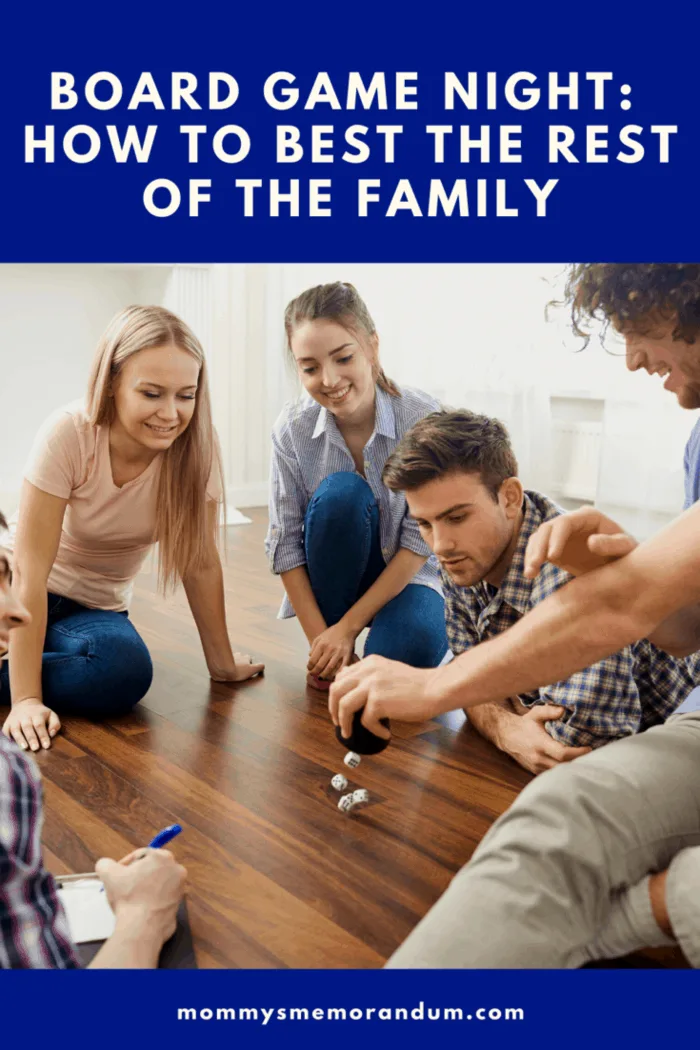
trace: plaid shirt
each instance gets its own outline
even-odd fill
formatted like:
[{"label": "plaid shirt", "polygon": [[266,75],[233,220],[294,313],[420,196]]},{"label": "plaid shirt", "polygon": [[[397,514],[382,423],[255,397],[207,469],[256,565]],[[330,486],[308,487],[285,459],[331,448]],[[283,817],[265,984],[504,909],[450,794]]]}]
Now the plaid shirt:
[{"label": "plaid shirt", "polygon": [[[636,733],[666,719],[687,696],[694,686],[693,676],[685,661],[673,658],[646,640],[642,640],[616,654],[564,680],[519,697],[527,708],[537,703],[553,703],[566,709],[561,719],[547,722],[546,727],[552,737],[569,746],[599,746],[613,739]],[[484,640],[505,631],[535,606],[571,579],[570,575],[547,562],[533,581],[524,577],[524,558],[528,539],[542,523],[563,513],[562,509],[539,493],[527,491],[524,500],[524,516],[515,552],[507,573],[499,589],[484,582],[468,587],[458,587],[442,569],[447,633],[451,649],[457,655]]]},{"label": "plaid shirt", "polygon": [[53,878],[43,866],[40,841],[42,818],[42,791],[40,775],[34,761],[0,733],[0,969],[54,968],[58,969],[75,968],[79,965],[73,951],[66,917],[58,898]]}]

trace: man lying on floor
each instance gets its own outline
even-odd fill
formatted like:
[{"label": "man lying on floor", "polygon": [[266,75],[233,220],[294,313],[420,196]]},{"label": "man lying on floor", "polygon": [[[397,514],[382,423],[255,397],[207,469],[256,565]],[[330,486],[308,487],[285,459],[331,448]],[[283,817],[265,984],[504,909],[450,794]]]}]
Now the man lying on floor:
[{"label": "man lying on floor", "polygon": [[[43,817],[41,780],[36,761],[0,732],[0,969],[74,968],[79,965],[70,937],[66,916],[58,898],[54,879],[44,866],[40,841]],[[103,857],[96,866],[116,918],[115,931],[90,963],[91,968],[151,968],[157,966],[161,947],[174,931],[186,873],[168,850],[142,849],[118,862]],[[0,657],[7,650],[9,631],[29,623],[29,615],[13,593],[9,562],[0,546]],[[0,531],[7,527],[0,513]]]},{"label": "man lying on floor", "polygon": [[[405,435],[385,465],[383,479],[389,490],[405,492],[410,512],[441,565],[448,641],[456,656],[513,625],[531,609],[572,578],[560,568],[548,562],[534,581],[525,577],[524,562],[528,540],[542,524],[564,513],[551,499],[535,491],[524,491],[507,431],[500,421],[466,411],[443,411],[429,414]],[[566,679],[512,699],[471,707],[467,715],[478,731],[534,774],[579,756],[611,740],[637,733],[666,719],[686,698],[695,684],[685,660],[673,658],[644,639]]]}]

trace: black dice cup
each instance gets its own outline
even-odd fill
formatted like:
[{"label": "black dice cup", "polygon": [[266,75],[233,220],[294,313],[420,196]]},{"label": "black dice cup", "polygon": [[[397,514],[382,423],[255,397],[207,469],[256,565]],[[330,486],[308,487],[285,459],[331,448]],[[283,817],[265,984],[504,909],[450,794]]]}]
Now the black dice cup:
[{"label": "black dice cup", "polygon": [[[343,737],[340,726],[336,726],[336,738],[347,750],[362,755],[373,755],[382,752],[389,744],[391,740],[382,738],[371,732],[363,725],[361,720],[364,707],[354,713],[351,733],[348,738]],[[390,719],[382,718],[379,722],[388,729],[390,728]]]}]

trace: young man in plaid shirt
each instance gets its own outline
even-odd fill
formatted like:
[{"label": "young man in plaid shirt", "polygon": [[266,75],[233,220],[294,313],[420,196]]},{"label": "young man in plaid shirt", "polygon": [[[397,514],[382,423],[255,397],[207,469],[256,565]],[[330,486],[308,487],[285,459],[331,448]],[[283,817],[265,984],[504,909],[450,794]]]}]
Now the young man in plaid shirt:
[{"label": "young man in plaid shirt", "polygon": [[[29,968],[69,969],[79,966],[71,941],[66,917],[57,895],[55,881],[43,864],[40,839],[43,819],[42,789],[38,766],[17,745],[0,732],[0,969]],[[155,968],[162,945],[175,930],[176,916],[186,872],[167,850],[140,849],[118,862],[103,857],[96,865],[116,917],[115,931],[89,965],[96,968]],[[10,630],[29,622],[29,615],[13,594],[9,561],[0,547],[0,655],[7,650]],[[0,531],[7,527],[0,513]]]},{"label": "young man in plaid shirt", "polygon": [[[572,578],[562,569],[548,562],[534,580],[525,576],[525,553],[529,539],[541,525],[564,513],[556,504],[536,491],[525,491],[517,476],[517,465],[505,427],[499,421],[466,411],[439,411],[424,418],[407,433],[386,464],[382,480],[392,491],[405,491],[410,512],[441,565],[448,639],[455,656],[507,629]],[[614,739],[637,733],[664,720],[684,701],[694,686],[687,664],[661,651],[644,639],[566,679],[504,701],[479,705],[469,710],[470,722],[487,738],[534,774],[579,756]]]},{"label": "young man in plaid shirt", "polygon": [[[641,947],[678,943],[692,967],[700,968],[700,710],[696,692],[661,725],[614,742],[532,780],[490,830],[444,894],[386,965],[393,968],[571,968],[593,959],[621,957]],[[330,692],[329,707],[333,720],[347,736],[355,711],[363,709],[363,724],[373,732],[385,733],[381,718],[423,722],[443,712],[514,696],[574,673],[647,636],[666,651],[696,661],[700,648],[700,504],[697,500],[700,431],[695,431],[686,450],[686,512],[655,536],[640,545],[615,522],[591,507],[545,521],[530,540],[525,558],[526,576],[532,580],[551,562],[576,576],[504,632],[436,670],[425,671],[373,656],[340,673]],[[592,320],[613,326],[625,339],[628,369],[665,377],[664,386],[685,409],[700,409],[700,263],[585,263],[571,267],[566,292],[575,330],[585,336]]]}]

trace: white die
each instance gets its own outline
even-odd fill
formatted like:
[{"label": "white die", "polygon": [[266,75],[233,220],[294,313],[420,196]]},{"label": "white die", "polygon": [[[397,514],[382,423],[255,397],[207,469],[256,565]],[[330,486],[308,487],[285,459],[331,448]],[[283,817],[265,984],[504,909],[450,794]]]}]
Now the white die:
[{"label": "white die", "polygon": [[351,768],[355,768],[360,765],[361,760],[360,756],[353,752],[348,752],[344,758],[344,764]]},{"label": "white die", "polygon": [[352,793],[353,805],[368,804],[370,800],[369,792],[365,789],[357,789]]},{"label": "white die", "polygon": [[348,812],[354,807],[354,803],[352,794],[346,794],[339,799],[338,806],[339,809],[344,812]]},{"label": "white die", "polygon": [[343,791],[347,788],[348,784],[347,780],[343,774],[339,773],[339,774],[334,775],[331,781],[331,785],[335,790],[339,791]]}]

